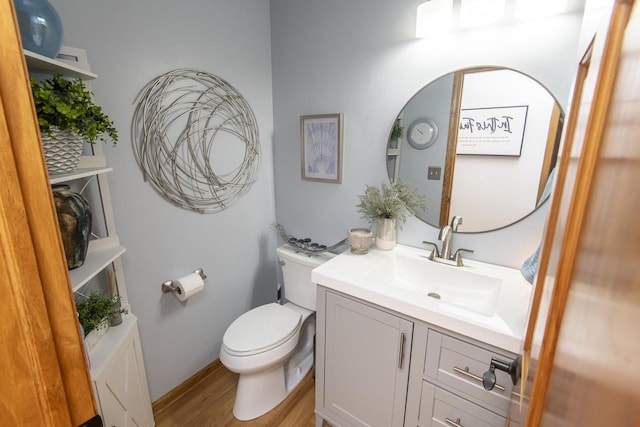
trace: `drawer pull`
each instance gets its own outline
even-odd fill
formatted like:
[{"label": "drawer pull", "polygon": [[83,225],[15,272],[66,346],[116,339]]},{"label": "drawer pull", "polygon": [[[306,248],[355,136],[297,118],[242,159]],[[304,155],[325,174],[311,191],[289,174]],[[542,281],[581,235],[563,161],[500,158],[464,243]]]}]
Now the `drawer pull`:
[{"label": "drawer pull", "polygon": [[400,341],[399,358],[398,369],[402,369],[403,362],[404,356],[404,348],[406,337],[404,333],[401,333],[400,337]]},{"label": "drawer pull", "polygon": [[[460,368],[453,366],[453,370],[458,373],[466,376],[480,383],[483,383],[483,378],[476,375],[470,372],[468,367],[464,367],[466,368],[464,370]],[[495,384],[494,387],[502,391],[506,391],[504,387],[498,384]]]},{"label": "drawer pull", "polygon": [[463,427],[460,423],[460,418],[457,418],[456,421],[450,420],[449,418],[445,418],[446,423],[447,423],[452,426],[457,427]]}]

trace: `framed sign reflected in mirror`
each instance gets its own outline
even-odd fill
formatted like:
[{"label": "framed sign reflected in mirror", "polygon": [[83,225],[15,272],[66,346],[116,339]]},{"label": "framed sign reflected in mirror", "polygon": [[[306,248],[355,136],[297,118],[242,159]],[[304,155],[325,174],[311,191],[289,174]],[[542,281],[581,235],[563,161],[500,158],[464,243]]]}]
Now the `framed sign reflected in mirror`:
[{"label": "framed sign reflected in mirror", "polygon": [[513,156],[519,157],[521,153],[527,118],[528,105],[520,106],[504,106],[461,109],[460,114],[457,141],[457,155],[480,155]]},{"label": "framed sign reflected in mirror", "polygon": [[301,178],[305,180],[335,183],[341,183],[342,170],[343,116],[340,112],[335,114],[309,115],[300,117],[301,137]]}]

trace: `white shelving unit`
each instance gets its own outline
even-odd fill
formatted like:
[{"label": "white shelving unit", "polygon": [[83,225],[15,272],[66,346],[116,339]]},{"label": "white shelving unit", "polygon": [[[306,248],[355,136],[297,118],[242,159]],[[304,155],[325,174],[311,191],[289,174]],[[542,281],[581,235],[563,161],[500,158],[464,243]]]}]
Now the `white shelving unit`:
[{"label": "white shelving unit", "polygon": [[[153,426],[154,422],[141,348],[136,315],[128,314],[123,317],[122,324],[108,329],[104,335],[89,353],[92,379],[104,426],[119,425]],[[91,154],[82,156],[78,168],[72,173],[49,176],[51,185],[96,179],[99,187],[99,206],[91,205],[94,218],[102,211],[106,234],[90,241],[86,260],[82,266],[68,272],[73,293],[79,291],[107,267],[112,266],[122,307],[130,311],[121,259],[126,250],[120,243],[115,224],[108,183],[108,174],[114,170],[107,166],[101,143],[91,145]],[[67,77],[83,79],[89,87],[89,81],[98,77],[90,71],[85,50],[64,46],[56,60],[28,51],[23,51],[30,73],[37,75],[49,75],[58,73]]]},{"label": "white shelving unit", "polygon": [[97,75],[89,71],[88,61],[84,50],[65,46],[64,45],[59,56],[61,59],[52,59],[24,49],[25,58],[30,72],[34,72],[46,74],[52,74],[59,73],[72,78],[79,78],[83,80],[89,80],[96,79]]}]

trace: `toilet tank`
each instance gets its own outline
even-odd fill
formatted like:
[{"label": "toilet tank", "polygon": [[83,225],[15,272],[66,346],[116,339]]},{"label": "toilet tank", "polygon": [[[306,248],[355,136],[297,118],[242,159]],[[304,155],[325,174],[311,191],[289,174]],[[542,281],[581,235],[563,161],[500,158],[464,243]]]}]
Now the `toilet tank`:
[{"label": "toilet tank", "polygon": [[284,245],[277,248],[277,253],[282,267],[284,286],[284,290],[286,299],[295,304],[314,311],[316,310],[316,284],[311,282],[311,272],[314,268],[335,257],[335,254],[327,252],[310,256],[301,252],[295,252],[295,248],[289,245]]}]

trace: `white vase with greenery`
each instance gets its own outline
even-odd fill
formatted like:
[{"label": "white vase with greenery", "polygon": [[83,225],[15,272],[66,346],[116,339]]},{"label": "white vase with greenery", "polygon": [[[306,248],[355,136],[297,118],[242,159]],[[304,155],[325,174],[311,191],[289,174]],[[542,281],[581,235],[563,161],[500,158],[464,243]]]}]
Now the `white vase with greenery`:
[{"label": "white vase with greenery", "polygon": [[84,142],[94,143],[100,140],[105,142],[109,140],[116,146],[118,139],[118,134],[114,124],[103,111],[101,107],[93,103],[92,95],[80,79],[68,80],[58,73],[46,80],[30,79],[35,109],[43,143],[47,168],[50,174],[70,173],[76,170],[82,150]]},{"label": "white vase with greenery", "polygon": [[385,218],[381,219],[378,219],[376,223],[376,236],[375,240],[377,248],[384,250],[388,250],[393,249],[396,243],[396,232],[397,224],[396,219],[392,218]]},{"label": "white vase with greenery", "polygon": [[396,243],[396,227],[403,224],[409,216],[426,209],[426,199],[405,183],[399,182],[394,183],[382,183],[381,188],[366,185],[365,193],[359,196],[360,202],[357,207],[363,218],[376,225],[376,245],[380,250],[392,250]]}]

